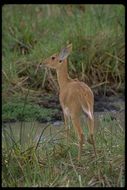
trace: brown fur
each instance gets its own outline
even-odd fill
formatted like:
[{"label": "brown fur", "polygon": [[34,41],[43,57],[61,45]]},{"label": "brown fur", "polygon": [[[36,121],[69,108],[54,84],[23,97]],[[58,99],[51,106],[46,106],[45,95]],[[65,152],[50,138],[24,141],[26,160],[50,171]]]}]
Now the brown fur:
[{"label": "brown fur", "polygon": [[[95,145],[94,138],[93,140],[94,128],[94,117],[93,113],[94,97],[92,90],[84,83],[79,81],[78,79],[71,79],[68,74],[67,67],[67,57],[70,53],[72,49],[72,45],[68,45],[67,47],[62,50],[60,54],[55,54],[45,60],[43,64],[50,68],[52,68],[56,69],[58,82],[59,84],[60,91],[59,95],[60,103],[62,107],[64,116],[66,130],[67,128],[67,122],[70,117],[73,125],[78,135],[79,141],[79,150],[78,159],[82,158],[81,157],[81,153],[84,139],[83,132],[82,127],[81,129],[80,116],[81,112],[84,111],[88,118],[89,138],[89,142],[93,144],[95,153],[96,155]],[[67,131],[67,136],[68,134],[68,129]]]}]

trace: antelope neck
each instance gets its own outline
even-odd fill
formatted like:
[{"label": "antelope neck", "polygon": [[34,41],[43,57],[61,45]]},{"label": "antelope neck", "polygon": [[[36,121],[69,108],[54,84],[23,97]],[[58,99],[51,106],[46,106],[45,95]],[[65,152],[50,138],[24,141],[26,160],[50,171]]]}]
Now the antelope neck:
[{"label": "antelope neck", "polygon": [[60,89],[60,90],[64,89],[69,81],[70,81],[69,78],[67,67],[67,60],[68,59],[64,60],[61,66],[57,71],[57,77]]}]

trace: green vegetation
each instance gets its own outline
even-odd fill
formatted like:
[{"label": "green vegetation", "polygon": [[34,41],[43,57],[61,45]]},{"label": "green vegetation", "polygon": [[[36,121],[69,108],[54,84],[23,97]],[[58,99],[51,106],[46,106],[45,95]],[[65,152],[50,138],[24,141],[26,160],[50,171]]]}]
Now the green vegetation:
[{"label": "green vegetation", "polygon": [[46,122],[51,120],[52,116],[58,113],[58,110],[56,109],[52,109],[42,108],[38,105],[33,103],[28,103],[28,101],[26,105],[24,105],[24,102],[12,102],[14,103],[8,102],[8,103],[3,105],[3,109],[2,110],[3,114],[2,117],[3,121],[9,122],[10,121],[34,121],[36,120]]},{"label": "green vegetation", "polygon": [[[81,160],[78,163],[77,158],[77,140],[75,136],[73,128],[71,130],[71,134],[68,145],[64,136],[64,131],[60,129],[55,135],[50,135],[49,139],[44,141],[43,135],[48,125],[43,128],[39,138],[35,144],[34,136],[26,140],[30,142],[23,146],[25,142],[20,139],[16,139],[13,132],[12,128],[10,126],[10,133],[8,129],[3,127],[3,139],[2,148],[3,152],[2,163],[2,186],[5,187],[124,187],[125,183],[124,172],[124,129],[120,126],[116,120],[112,120],[110,116],[106,114],[105,118],[100,118],[100,127],[96,131],[95,135],[96,139],[97,159],[94,154],[93,148],[90,144],[86,143],[83,149]],[[35,129],[34,125],[31,129],[31,133]],[[21,137],[25,136],[22,134]]]},{"label": "green vegetation", "polygon": [[[77,77],[91,86],[95,94],[99,94],[100,87],[103,95],[107,94],[108,90],[115,94],[124,90],[124,78],[125,36],[125,7],[121,5],[48,5],[4,5],[2,9],[2,64],[3,62],[2,71],[2,76],[3,80],[2,87],[3,104],[7,104],[8,102],[12,102],[13,98],[17,99],[22,102],[19,97],[25,97],[29,89],[30,93],[27,98],[28,101],[37,103],[37,99],[43,99],[42,93],[45,91],[52,94],[58,91],[54,72],[48,72],[44,69],[38,69],[38,65],[46,58],[52,54],[58,51],[68,43],[71,42],[73,45],[73,51],[69,58],[69,72],[72,78]],[[5,116],[8,112],[3,114],[5,119]],[[14,109],[13,112],[17,113]]]},{"label": "green vegetation", "polygon": [[[19,132],[19,140],[15,138],[13,129],[10,127],[9,133],[3,123],[2,144],[2,186],[5,187],[69,187],[124,187],[125,182],[124,175],[124,129],[120,126],[119,122],[109,116],[100,119],[100,125],[95,133],[97,152],[97,158],[95,158],[92,146],[88,143],[84,146],[81,160],[77,162],[77,149],[78,145],[73,131],[72,131],[69,144],[66,143],[66,139],[60,136],[64,131],[59,131],[55,136],[51,135],[49,139],[43,140],[43,133],[46,127],[42,128],[42,132],[37,142],[35,142],[34,135],[32,139],[28,138],[29,143],[23,145],[23,136],[22,132],[23,125],[22,121],[49,120],[53,114],[58,115],[58,110],[44,107],[42,101],[47,101],[54,95],[58,95],[58,85],[56,81],[56,75],[54,71],[45,70],[44,68],[39,68],[39,64],[43,62],[43,60],[71,42],[73,45],[73,53],[68,57],[69,65],[69,73],[72,78],[78,78],[90,85],[95,95],[107,95],[108,92],[115,94],[124,92],[124,75],[125,53],[125,7],[122,5],[62,5],[20,5],[4,5],[2,9],[2,105],[2,121],[21,121],[21,129]],[[31,127],[31,134],[34,134],[35,126]],[[85,132],[87,134],[87,128]]]}]

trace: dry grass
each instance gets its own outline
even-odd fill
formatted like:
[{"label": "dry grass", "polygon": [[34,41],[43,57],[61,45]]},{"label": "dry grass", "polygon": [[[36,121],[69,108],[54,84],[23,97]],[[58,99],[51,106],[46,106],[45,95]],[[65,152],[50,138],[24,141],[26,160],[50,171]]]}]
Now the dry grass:
[{"label": "dry grass", "polygon": [[[62,128],[55,135],[50,134],[49,138],[44,140],[43,136],[44,130],[48,127],[48,125],[43,128],[37,143],[32,140],[26,145],[20,144],[20,141],[16,141],[13,134],[13,127],[10,131],[11,133],[7,132],[6,127],[3,131],[3,147],[2,170],[2,185],[5,187],[72,187],[124,187],[125,178],[124,175],[124,129],[119,125],[117,121],[111,119],[107,114],[105,118],[100,119],[100,127],[96,131],[96,138],[97,158],[95,157],[93,149],[91,145],[87,143],[84,145],[81,159],[78,163],[77,158],[77,146],[78,148],[77,140],[75,136],[73,131],[71,131],[71,136],[68,146],[64,136],[64,132]],[[30,131],[35,130],[34,125]],[[87,134],[87,131],[84,133]]]},{"label": "dry grass", "polygon": [[[125,50],[124,27],[124,7],[121,5],[88,5],[82,6],[52,5],[47,6],[45,5],[25,5],[17,6],[7,5],[3,7],[3,20],[2,24],[3,34],[2,42],[3,44],[3,53],[2,57],[3,63],[2,71],[3,77],[3,91],[4,95],[8,94],[12,97],[15,92],[24,93],[28,89],[36,91],[39,91],[43,89],[54,92],[58,90],[56,83],[54,72],[47,72],[43,69],[38,69],[38,66],[45,58],[58,51],[70,41],[73,45],[73,51],[69,58],[69,72],[72,77],[76,77],[92,86],[97,86],[94,90],[98,94],[100,89],[97,85],[101,83],[102,92],[105,96],[109,89],[118,92],[124,89],[124,76]],[[5,95],[3,99],[7,99]]]}]

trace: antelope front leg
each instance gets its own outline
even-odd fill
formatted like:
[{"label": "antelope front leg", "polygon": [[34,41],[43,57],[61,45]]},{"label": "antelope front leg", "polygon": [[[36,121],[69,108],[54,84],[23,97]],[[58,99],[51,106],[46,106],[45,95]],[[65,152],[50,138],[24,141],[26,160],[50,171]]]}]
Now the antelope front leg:
[{"label": "antelope front leg", "polygon": [[68,125],[70,124],[69,121],[68,115],[67,117],[65,113],[64,115],[64,124],[66,132],[67,143],[68,145],[69,137],[69,130],[70,130]]},{"label": "antelope front leg", "polygon": [[82,147],[83,145],[84,137],[80,122],[80,118],[75,115],[76,116],[72,116],[72,123],[74,127],[75,128],[78,135],[79,141],[79,147],[78,156],[78,160],[82,159],[81,158]]}]

